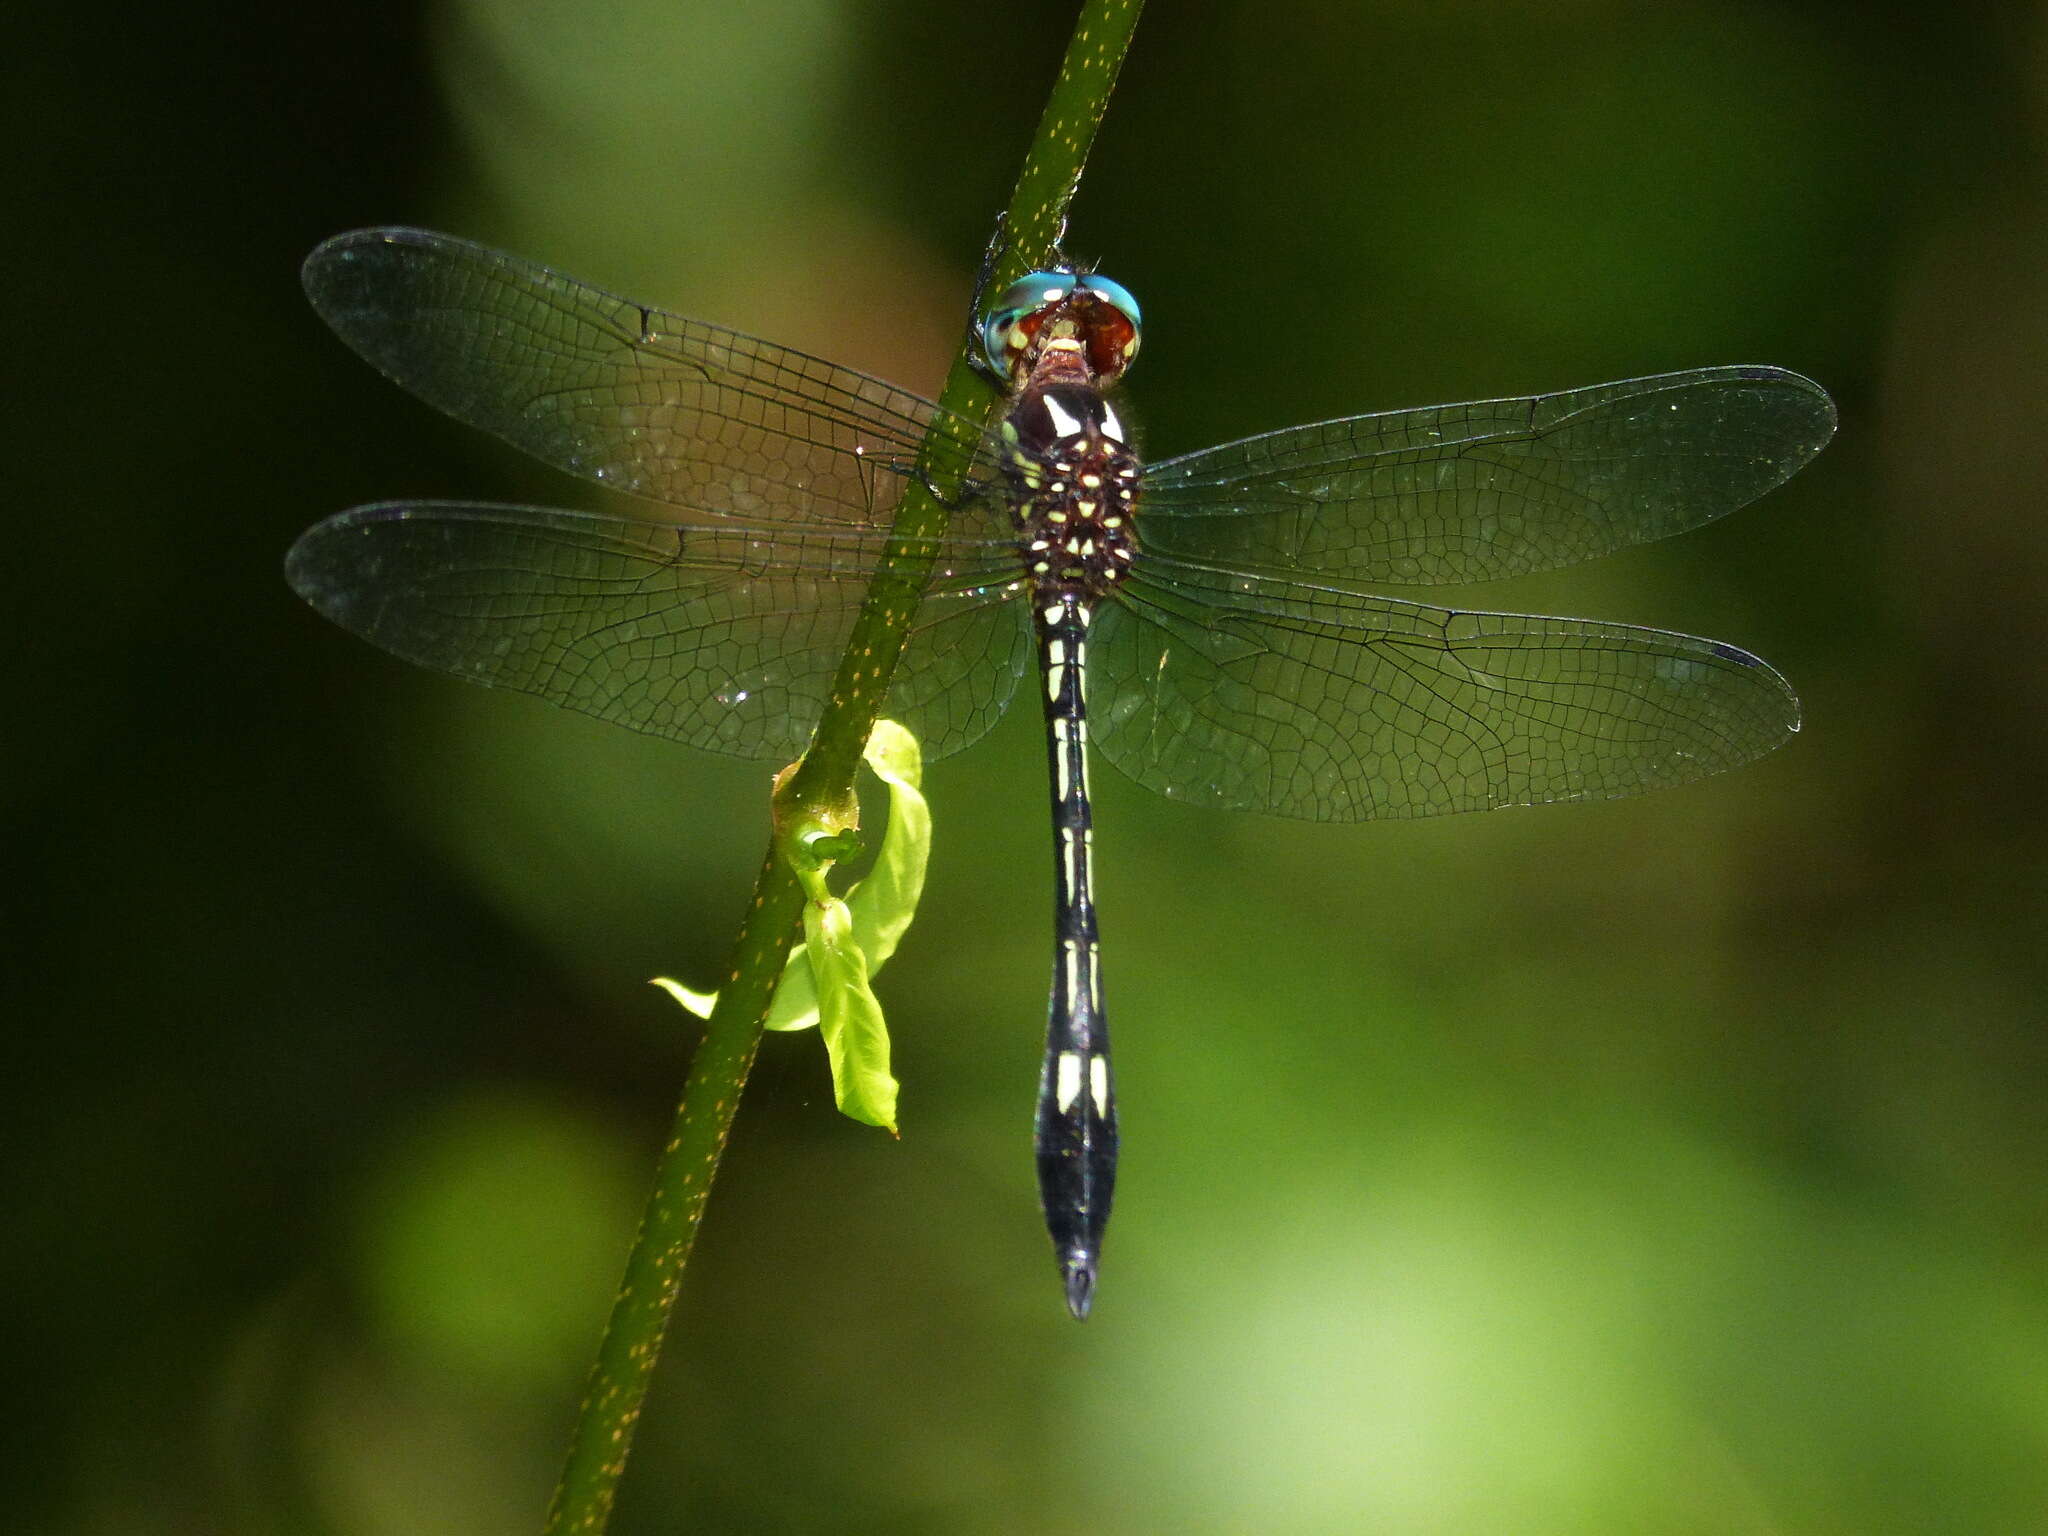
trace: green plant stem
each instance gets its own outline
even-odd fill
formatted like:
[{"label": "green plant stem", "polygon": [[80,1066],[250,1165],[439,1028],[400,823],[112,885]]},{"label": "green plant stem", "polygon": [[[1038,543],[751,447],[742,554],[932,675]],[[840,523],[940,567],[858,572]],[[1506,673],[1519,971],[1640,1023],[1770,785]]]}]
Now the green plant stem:
[{"label": "green plant stem", "polygon": [[[605,1530],[688,1256],[785,959],[799,929],[804,895],[773,840],[732,952],[732,961],[688,1074],[672,1135],[666,1144],[597,1356],[546,1526],[547,1536],[595,1536]],[[936,429],[928,438],[894,520],[891,545],[869,589],[811,749],[776,799],[778,833],[792,808],[848,803],[863,746],[882,705],[948,516],[928,485],[949,499],[963,483],[975,443]],[[997,289],[1046,261],[1063,231],[1065,216],[1142,6],[1142,0],[1087,0],[1015,187],[990,280]],[[942,421],[986,422],[995,400],[963,346],[941,393]]]}]

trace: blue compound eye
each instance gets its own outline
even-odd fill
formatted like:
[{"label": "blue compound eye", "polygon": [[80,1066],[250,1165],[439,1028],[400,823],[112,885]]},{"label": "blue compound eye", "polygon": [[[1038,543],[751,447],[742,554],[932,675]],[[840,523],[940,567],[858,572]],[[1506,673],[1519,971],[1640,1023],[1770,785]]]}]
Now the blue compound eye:
[{"label": "blue compound eye", "polygon": [[1094,273],[1082,280],[1082,287],[1119,311],[1128,322],[1134,339],[1131,344],[1132,353],[1136,348],[1136,338],[1142,327],[1142,319],[1139,304],[1129,290],[1112,280]]},{"label": "blue compound eye", "polygon": [[1061,334],[1082,339],[1099,384],[1107,385],[1120,375],[1138,349],[1140,320],[1138,301],[1121,285],[1097,275],[1081,277],[1066,272],[1034,271],[1005,290],[984,321],[982,343],[990,366],[1008,376],[1032,353],[1048,320],[1058,314]]},{"label": "blue compound eye", "polygon": [[1092,362],[1104,383],[1113,381],[1136,355],[1141,339],[1141,313],[1135,297],[1120,284],[1099,275],[1091,275],[1083,280],[1083,292],[1096,301],[1088,307],[1087,331]]},{"label": "blue compound eye", "polygon": [[1027,351],[1042,319],[1042,311],[1066,298],[1077,282],[1072,274],[1042,271],[1030,273],[1006,289],[988,313],[981,335],[989,365],[1006,374],[1013,360]]}]

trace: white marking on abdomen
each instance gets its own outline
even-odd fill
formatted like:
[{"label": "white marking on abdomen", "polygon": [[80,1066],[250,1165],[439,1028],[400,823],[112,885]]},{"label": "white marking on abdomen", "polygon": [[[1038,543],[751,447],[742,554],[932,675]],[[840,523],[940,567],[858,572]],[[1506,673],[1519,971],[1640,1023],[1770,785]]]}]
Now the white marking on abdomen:
[{"label": "white marking on abdomen", "polygon": [[1058,1054],[1056,1062],[1056,1078],[1055,1101],[1060,1112],[1065,1113],[1069,1111],[1078,1098],[1082,1083],[1083,1064],[1081,1054],[1064,1050]]},{"label": "white marking on abdomen", "polygon": [[1096,1054],[1091,1056],[1089,1063],[1089,1078],[1090,1094],[1098,1115],[1105,1118],[1109,1115],[1110,1093],[1108,1062],[1104,1055]]}]

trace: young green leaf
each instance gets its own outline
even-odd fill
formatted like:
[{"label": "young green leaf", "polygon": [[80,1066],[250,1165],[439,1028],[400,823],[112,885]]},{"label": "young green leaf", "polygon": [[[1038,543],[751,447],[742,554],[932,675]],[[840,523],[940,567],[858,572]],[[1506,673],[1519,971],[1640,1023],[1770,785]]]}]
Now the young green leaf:
[{"label": "young green leaf", "polygon": [[[868,980],[894,952],[915,915],[927,869],[932,829],[929,805],[921,793],[922,753],[913,734],[894,721],[880,720],[870,738],[863,757],[889,792],[887,825],[875,865],[840,904],[827,893],[806,904],[806,945],[791,953],[765,1027],[791,1032],[821,1023],[818,945],[831,966],[825,1036],[841,1110],[854,1118],[893,1129],[895,1085],[888,1073],[888,1042],[881,1012]],[[717,994],[696,992],[667,977],[654,982],[697,1016],[707,1018]],[[819,834],[804,844],[807,855],[831,854],[833,839]],[[821,901],[839,907],[839,914],[828,918]]]},{"label": "young green leaf", "polygon": [[830,895],[807,903],[804,911],[805,950],[817,988],[821,1032],[830,1059],[837,1105],[844,1115],[895,1132],[898,1085],[891,1072],[889,1041],[881,1008],[870,987],[868,962],[854,939],[847,904]]}]

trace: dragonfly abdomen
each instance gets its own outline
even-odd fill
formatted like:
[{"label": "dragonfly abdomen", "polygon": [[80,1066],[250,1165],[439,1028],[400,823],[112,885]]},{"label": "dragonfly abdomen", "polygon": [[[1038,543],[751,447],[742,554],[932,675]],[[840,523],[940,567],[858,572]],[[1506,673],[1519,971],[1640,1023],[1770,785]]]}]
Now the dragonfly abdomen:
[{"label": "dragonfly abdomen", "polygon": [[1117,1123],[1107,1028],[1101,989],[1098,929],[1092,891],[1092,812],[1088,791],[1084,678],[1089,611],[1086,598],[1070,593],[1044,603],[1036,616],[1045,698],[1054,842],[1054,961],[1035,1127],[1035,1146],[1043,1207],[1071,1310],[1084,1318],[1092,1298],[1102,1237],[1110,1211],[1117,1154]]},{"label": "dragonfly abdomen", "polygon": [[1046,353],[1039,374],[1022,389],[1000,427],[1021,549],[1029,573],[1044,694],[1054,836],[1055,955],[1037,1110],[1035,1143],[1042,1202],[1070,1310],[1079,1319],[1089,1311],[1112,1196],[1117,1156],[1117,1121],[1092,887],[1092,811],[1089,798],[1085,682],[1088,637],[1095,604],[1119,582],[1135,555],[1132,519],[1141,471],[1113,409],[1087,378],[1079,349]]}]

